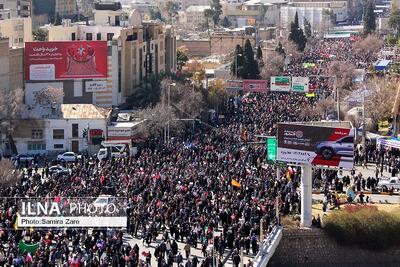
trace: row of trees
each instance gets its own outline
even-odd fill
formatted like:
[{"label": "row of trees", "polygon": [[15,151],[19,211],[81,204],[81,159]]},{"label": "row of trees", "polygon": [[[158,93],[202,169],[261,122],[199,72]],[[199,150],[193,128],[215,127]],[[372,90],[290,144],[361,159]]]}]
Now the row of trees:
[{"label": "row of trees", "polygon": [[261,65],[263,56],[262,51],[260,46],[257,48],[256,59],[254,53],[253,48],[248,38],[245,43],[244,49],[239,45],[237,45],[235,50],[234,59],[231,65],[231,72],[234,76],[238,78],[249,79],[259,79],[260,77],[259,65]]}]

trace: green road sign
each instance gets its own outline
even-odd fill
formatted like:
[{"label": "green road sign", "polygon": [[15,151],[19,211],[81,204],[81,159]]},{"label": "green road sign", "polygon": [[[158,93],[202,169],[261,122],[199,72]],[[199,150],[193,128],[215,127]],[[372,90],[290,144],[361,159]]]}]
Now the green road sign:
[{"label": "green road sign", "polygon": [[277,147],[277,139],[274,137],[269,137],[271,138],[267,138],[267,160],[270,161],[276,161]]}]

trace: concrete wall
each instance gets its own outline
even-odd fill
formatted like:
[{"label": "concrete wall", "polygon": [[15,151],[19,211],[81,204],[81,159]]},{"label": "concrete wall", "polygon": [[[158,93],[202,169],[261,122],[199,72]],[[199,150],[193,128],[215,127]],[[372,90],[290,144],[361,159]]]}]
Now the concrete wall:
[{"label": "concrete wall", "polygon": [[268,267],[315,267],[319,266],[328,267],[354,267],[358,266],[379,267],[391,267],[400,266],[400,262],[399,258],[400,252],[400,247],[379,252],[375,251],[371,251],[354,247],[340,246],[333,240],[328,237],[322,229],[300,229],[292,230],[284,229],[283,236],[281,241],[274,255],[268,265]]},{"label": "concrete wall", "polygon": [[181,47],[185,47],[187,49],[187,53],[189,56],[196,57],[205,57],[211,55],[211,44],[210,40],[190,40],[180,39],[182,40],[177,40],[177,48]]},{"label": "concrete wall", "polygon": [[224,54],[228,53],[233,52],[238,44],[244,48],[245,43],[247,39],[249,39],[251,43],[253,48],[255,47],[256,41],[254,36],[242,35],[243,36],[229,35],[225,35],[219,34],[221,35],[217,35],[211,36],[211,54]]}]

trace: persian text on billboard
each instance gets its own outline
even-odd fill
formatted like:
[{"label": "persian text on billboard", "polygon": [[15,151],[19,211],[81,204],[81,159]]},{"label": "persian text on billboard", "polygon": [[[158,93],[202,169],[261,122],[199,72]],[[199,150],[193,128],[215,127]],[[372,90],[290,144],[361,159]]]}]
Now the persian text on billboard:
[{"label": "persian text on billboard", "polygon": [[321,127],[295,124],[278,124],[278,139],[277,160],[292,163],[310,165],[320,165],[337,167],[347,169],[351,169],[353,166],[354,144],[354,139],[350,129],[342,128]]},{"label": "persian text on billboard", "polygon": [[25,74],[26,80],[43,80],[41,81],[52,80],[79,79],[88,78],[107,78],[107,41],[70,41],[68,42],[27,42],[25,45]]}]

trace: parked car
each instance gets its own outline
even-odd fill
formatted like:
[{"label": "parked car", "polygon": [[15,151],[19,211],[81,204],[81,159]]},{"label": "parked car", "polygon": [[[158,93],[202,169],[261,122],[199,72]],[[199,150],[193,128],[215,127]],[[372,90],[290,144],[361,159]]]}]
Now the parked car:
[{"label": "parked car", "polygon": [[66,152],[62,154],[57,155],[57,159],[63,162],[74,162],[79,159],[81,158],[81,156],[76,154],[73,152]]},{"label": "parked car", "polygon": [[71,172],[71,170],[63,167],[61,166],[53,166],[49,168],[49,174],[52,174],[57,173],[63,175],[69,175]]},{"label": "parked car", "polygon": [[377,188],[379,190],[386,192],[392,189],[396,190],[400,190],[400,178],[398,177],[391,177],[389,178],[381,178],[378,183]]},{"label": "parked car", "polygon": [[323,158],[327,160],[331,159],[332,157],[336,155],[348,157],[353,157],[354,153],[354,138],[351,136],[346,136],[334,141],[328,141],[318,142],[316,145],[316,153],[320,155],[322,155]]},{"label": "parked car", "polygon": [[12,158],[14,160],[20,162],[32,161],[34,158],[33,156],[26,154],[18,154],[18,155]]}]

